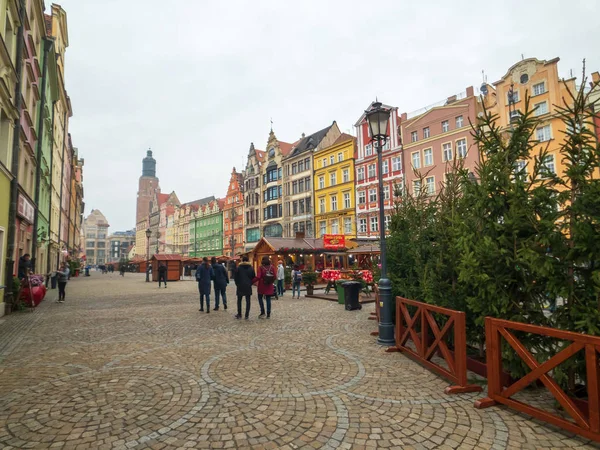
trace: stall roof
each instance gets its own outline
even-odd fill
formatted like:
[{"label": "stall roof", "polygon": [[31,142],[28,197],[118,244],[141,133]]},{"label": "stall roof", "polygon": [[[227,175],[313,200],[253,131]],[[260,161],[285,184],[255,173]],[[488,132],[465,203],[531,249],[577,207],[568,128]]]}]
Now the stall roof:
[{"label": "stall roof", "polygon": [[348,254],[359,254],[380,253],[380,249],[379,242],[375,242],[371,243],[367,243],[359,245],[359,246],[348,251]]},{"label": "stall roof", "polygon": [[153,260],[162,261],[181,261],[182,259],[181,255],[177,254],[154,254],[152,258]]}]

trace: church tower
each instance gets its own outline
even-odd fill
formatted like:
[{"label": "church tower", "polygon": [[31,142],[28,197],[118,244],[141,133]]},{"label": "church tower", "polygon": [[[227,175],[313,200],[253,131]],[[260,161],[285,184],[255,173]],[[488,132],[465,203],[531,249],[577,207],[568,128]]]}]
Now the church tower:
[{"label": "church tower", "polygon": [[156,176],[156,161],[152,156],[152,151],[148,149],[147,155],[143,160],[142,176],[139,179],[139,187],[137,195],[136,224],[149,216],[152,210],[152,202],[154,201],[155,195],[160,193],[159,179]]}]

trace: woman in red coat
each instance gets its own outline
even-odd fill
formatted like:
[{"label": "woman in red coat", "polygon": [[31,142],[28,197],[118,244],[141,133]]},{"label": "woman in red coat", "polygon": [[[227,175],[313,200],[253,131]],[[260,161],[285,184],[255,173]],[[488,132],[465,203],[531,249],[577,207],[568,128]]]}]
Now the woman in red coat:
[{"label": "woman in red coat", "polygon": [[263,301],[264,296],[266,300],[266,319],[270,318],[271,312],[271,298],[275,293],[276,268],[272,265],[268,256],[263,256],[261,265],[258,270],[257,277],[252,281],[257,282],[257,287],[260,310],[261,310],[259,318],[265,318],[265,309]]}]

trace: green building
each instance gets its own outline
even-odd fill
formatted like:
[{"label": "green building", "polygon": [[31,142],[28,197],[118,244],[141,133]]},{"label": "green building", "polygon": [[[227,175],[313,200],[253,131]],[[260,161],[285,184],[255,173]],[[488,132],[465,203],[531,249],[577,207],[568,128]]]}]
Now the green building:
[{"label": "green building", "polygon": [[216,199],[206,204],[200,205],[198,211],[190,220],[189,227],[190,244],[189,251],[190,256],[199,258],[206,257],[219,256],[223,254],[223,216],[222,209],[225,201],[221,199]]},{"label": "green building", "polygon": [[40,178],[36,193],[37,209],[36,269],[38,273],[46,273],[49,269],[49,261],[48,248],[50,231],[49,226],[51,206],[52,184],[52,163],[53,129],[54,125],[53,118],[54,102],[58,100],[58,79],[56,55],[54,48],[54,39],[44,38],[44,52],[42,52],[42,70],[45,84],[41,88],[44,98],[39,103],[40,110],[38,116],[40,121],[39,125],[41,132],[37,143],[39,147],[38,151],[40,168]]}]

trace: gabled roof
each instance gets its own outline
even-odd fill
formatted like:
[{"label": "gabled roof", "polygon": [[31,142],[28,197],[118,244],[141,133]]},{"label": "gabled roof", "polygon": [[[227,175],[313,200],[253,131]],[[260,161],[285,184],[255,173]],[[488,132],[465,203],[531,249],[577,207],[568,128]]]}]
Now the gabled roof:
[{"label": "gabled roof", "polygon": [[211,201],[215,200],[215,196],[210,196],[208,197],[207,197],[192,201],[187,203],[181,206],[191,205],[189,206],[196,206],[196,207],[204,205],[211,202]]},{"label": "gabled roof", "polygon": [[337,145],[343,142],[352,140],[356,141],[356,139],[355,137],[351,135],[346,133],[342,133],[338,138],[332,145]]},{"label": "gabled roof", "polygon": [[256,159],[260,162],[264,162],[266,153],[265,151],[255,149]]},{"label": "gabled roof", "polygon": [[293,148],[295,144],[293,143],[289,143],[281,141],[278,141],[282,156],[286,156],[290,153]]},{"label": "gabled roof", "polygon": [[[357,122],[355,123],[355,127],[358,127],[364,120],[366,116],[366,114],[364,111],[363,113],[359,118]],[[391,111],[396,110],[397,110],[397,107],[389,106],[391,105],[382,104],[382,106],[383,108],[391,110]],[[372,107],[375,102],[372,102],[367,109],[368,112]]]},{"label": "gabled roof", "polygon": [[171,194],[165,194],[161,193],[157,195],[157,199],[158,205],[159,206],[166,202],[169,199],[170,195]]},{"label": "gabled roof", "polygon": [[331,125],[316,132],[304,137],[300,140],[299,140],[290,153],[290,156],[300,154],[306,151],[313,150],[317,147],[330,130],[335,124],[335,120]]},{"label": "gabled roof", "polygon": [[222,210],[224,208],[226,201],[225,197],[220,199],[217,199],[218,205],[219,205],[219,209]]}]

